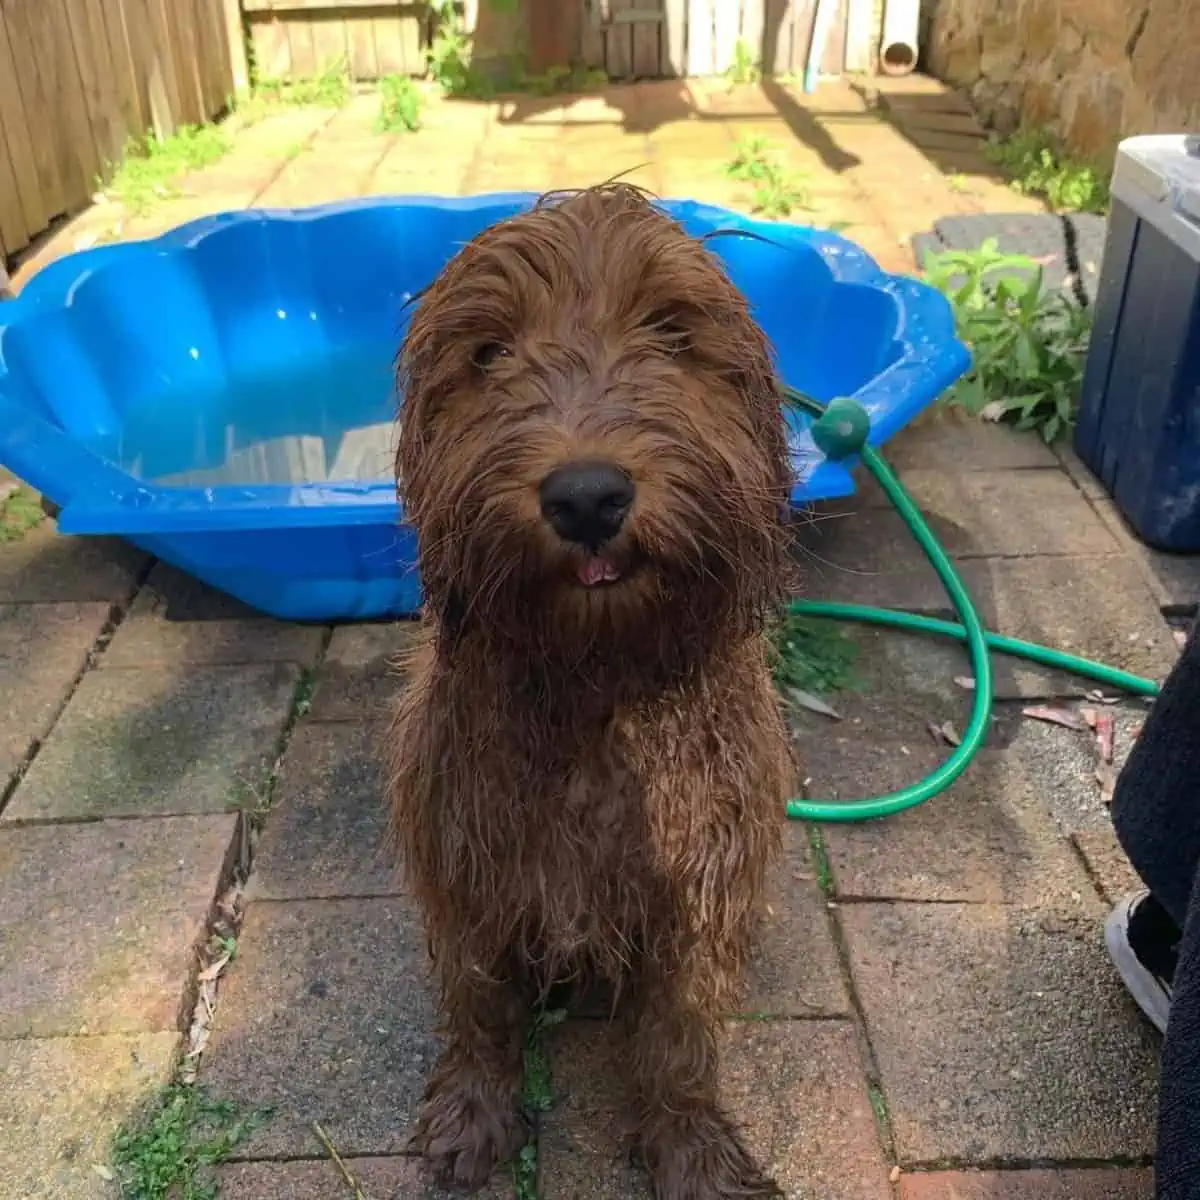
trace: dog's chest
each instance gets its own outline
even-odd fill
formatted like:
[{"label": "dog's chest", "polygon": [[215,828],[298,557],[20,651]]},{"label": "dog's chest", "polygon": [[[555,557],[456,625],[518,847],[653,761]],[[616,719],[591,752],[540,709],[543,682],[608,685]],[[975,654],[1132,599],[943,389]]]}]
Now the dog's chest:
[{"label": "dog's chest", "polygon": [[643,781],[615,745],[581,758],[571,769],[558,795],[546,798],[554,810],[535,817],[529,832],[527,871],[540,880],[530,914],[551,957],[560,960],[580,955],[605,960],[612,952],[624,954],[653,907],[661,908],[661,885],[651,868],[653,854],[646,817]]}]

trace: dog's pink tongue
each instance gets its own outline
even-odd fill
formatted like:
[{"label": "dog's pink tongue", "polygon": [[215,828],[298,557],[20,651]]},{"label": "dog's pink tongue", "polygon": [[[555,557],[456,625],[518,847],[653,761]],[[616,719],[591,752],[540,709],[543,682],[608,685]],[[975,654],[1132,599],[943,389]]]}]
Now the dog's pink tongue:
[{"label": "dog's pink tongue", "polygon": [[612,564],[598,557],[593,557],[579,568],[578,575],[582,583],[586,586],[594,586],[602,582],[610,582],[618,580],[621,574]]}]

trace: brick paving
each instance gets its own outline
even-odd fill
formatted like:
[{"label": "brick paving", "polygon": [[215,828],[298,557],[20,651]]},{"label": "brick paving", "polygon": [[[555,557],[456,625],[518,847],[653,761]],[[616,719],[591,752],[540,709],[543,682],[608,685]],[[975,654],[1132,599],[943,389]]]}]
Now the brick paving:
[{"label": "brick paving", "polygon": [[[422,936],[411,903],[383,855],[376,744],[397,682],[388,667],[410,626],[296,627],[260,617],[117,542],[61,539],[48,522],[0,549],[0,689],[9,701],[0,747],[0,1167],[5,1194],[68,1200],[116,1195],[104,1167],[113,1130],[172,1074],[195,1001],[197,954],[217,900],[253,852],[237,958],[225,969],[200,1076],[219,1096],[276,1111],[222,1170],[223,1196],[237,1200],[350,1195],[311,1128],[320,1121],[369,1198],[443,1196],[404,1148],[436,1042]],[[1054,674],[1005,664],[999,671],[1001,701],[987,751],[955,790],[914,812],[871,826],[792,827],[741,1013],[729,1023],[724,1060],[726,1094],[754,1149],[798,1200],[1148,1200],[1158,1043],[1112,976],[1099,933],[1105,906],[1132,884],[1097,789],[1090,736],[1022,718],[1023,699],[1076,700],[1079,685]],[[582,99],[435,104],[416,135],[374,134],[374,98],[358,96],[342,111],[282,109],[238,132],[232,152],[146,216],[127,221],[105,204],[69,224],[17,277],[97,236],[142,236],[211,210],[379,193],[571,186],[626,172],[656,191],[745,207],[752,195],[723,171],[738,136],[763,134],[807,181],[817,222],[838,220],[889,269],[911,270],[907,238],[939,215],[1025,207],[985,167],[979,131],[953,96],[919,79],[876,89],[833,85],[806,99],[793,88],[639,83]],[[891,455],[931,515],[993,627],[1162,676],[1176,651],[1164,614],[1195,610],[1200,567],[1139,548],[1073,456],[996,428],[944,418],[924,421],[895,440]],[[956,647],[858,629],[861,687],[835,698],[841,722],[806,713],[799,721],[813,796],[875,794],[919,777],[943,754],[928,727],[965,721],[971,695],[953,681],[967,670]],[[538,1120],[538,1191],[547,1198],[632,1200],[648,1193],[629,1152],[617,1051],[604,1023],[583,1012],[548,1036],[555,1104]],[[867,484],[857,500],[819,514],[803,533],[808,594],[939,612],[946,602],[905,532]],[[1116,705],[1121,754],[1145,706]],[[507,1176],[497,1175],[487,1197],[515,1196]]]}]

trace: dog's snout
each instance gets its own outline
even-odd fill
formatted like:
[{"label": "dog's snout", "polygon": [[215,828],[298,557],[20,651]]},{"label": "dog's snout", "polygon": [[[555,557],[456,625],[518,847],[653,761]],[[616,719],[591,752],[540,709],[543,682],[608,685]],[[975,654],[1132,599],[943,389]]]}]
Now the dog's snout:
[{"label": "dog's snout", "polygon": [[634,500],[635,490],[634,483],[627,473],[613,463],[591,461],[568,463],[556,469],[543,480],[539,490],[541,510],[547,521],[564,540],[596,549],[618,533]]}]

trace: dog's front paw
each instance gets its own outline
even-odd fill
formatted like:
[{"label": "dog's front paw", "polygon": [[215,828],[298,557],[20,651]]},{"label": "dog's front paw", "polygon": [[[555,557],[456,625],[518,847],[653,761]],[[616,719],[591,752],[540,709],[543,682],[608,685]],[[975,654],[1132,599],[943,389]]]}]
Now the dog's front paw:
[{"label": "dog's front paw", "polygon": [[754,1200],[774,1200],[784,1195],[777,1184],[760,1171],[729,1122],[714,1110],[657,1119],[644,1133],[643,1152],[651,1178],[655,1200],[728,1200],[733,1197]]},{"label": "dog's front paw", "polygon": [[412,1150],[426,1157],[440,1182],[473,1191],[483,1186],[496,1166],[510,1160],[528,1139],[528,1128],[518,1108],[513,1087],[478,1071],[459,1066],[437,1074],[430,1084],[411,1144]]}]

